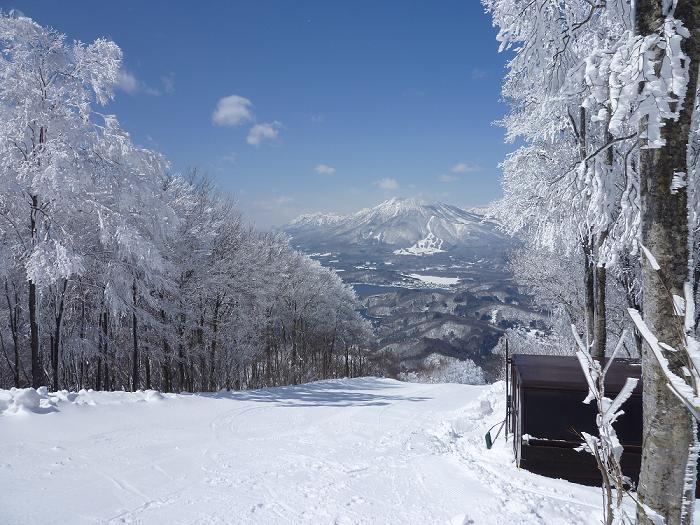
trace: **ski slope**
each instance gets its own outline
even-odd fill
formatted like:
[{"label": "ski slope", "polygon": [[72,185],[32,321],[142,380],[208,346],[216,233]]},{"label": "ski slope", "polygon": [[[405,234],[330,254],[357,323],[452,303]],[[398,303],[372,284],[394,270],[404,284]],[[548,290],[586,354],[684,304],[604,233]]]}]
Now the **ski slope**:
[{"label": "ski slope", "polygon": [[209,524],[242,523],[279,524],[319,523],[324,524],[382,523],[413,524],[600,524],[600,491],[516,470],[511,462],[510,442],[486,451],[482,440],[486,429],[503,417],[503,384],[484,386],[404,383],[387,379],[365,378],[326,381],[293,387],[217,395],[99,392],[36,396],[28,401],[8,391],[0,391],[0,524],[84,524],[88,523]]}]

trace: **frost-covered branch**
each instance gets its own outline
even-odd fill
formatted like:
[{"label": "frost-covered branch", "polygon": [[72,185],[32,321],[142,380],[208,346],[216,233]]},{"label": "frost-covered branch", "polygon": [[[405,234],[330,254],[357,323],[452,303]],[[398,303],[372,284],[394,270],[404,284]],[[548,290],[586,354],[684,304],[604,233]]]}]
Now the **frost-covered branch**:
[{"label": "frost-covered branch", "polygon": [[635,378],[627,378],[623,387],[613,400],[605,396],[605,379],[608,371],[624,342],[627,332],[623,332],[612,354],[604,367],[600,361],[592,357],[590,350],[582,341],[575,326],[572,325],[572,332],[578,348],[577,356],[586,380],[589,393],[583,403],[595,401],[597,410],[596,423],[599,435],[595,436],[583,432],[584,444],[580,449],[591,453],[595,458],[602,477],[605,515],[604,520],[607,525],[633,523],[632,518],[624,511],[623,498],[632,482],[623,474],[620,462],[623,450],[613,425],[624,412],[620,407],[629,399],[639,380]]}]

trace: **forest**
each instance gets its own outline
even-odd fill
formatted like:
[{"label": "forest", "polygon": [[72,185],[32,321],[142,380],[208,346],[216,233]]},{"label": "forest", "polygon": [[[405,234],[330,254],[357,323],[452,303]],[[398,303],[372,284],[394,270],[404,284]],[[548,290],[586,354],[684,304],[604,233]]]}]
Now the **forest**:
[{"label": "forest", "polygon": [[294,250],[282,235],[259,232],[245,223],[233,202],[195,169],[183,175],[172,172],[163,155],[136,145],[115,117],[99,110],[112,99],[122,62],[121,49],[113,42],[101,38],[89,44],[69,41],[64,35],[22,16],[0,15],[0,272],[2,295],[0,306],[0,388],[49,385],[53,389],[200,391],[247,388],[304,382],[315,379],[366,374],[373,370],[367,355],[372,333],[369,324],[358,314],[359,302],[352,288],[343,284],[336,274]]}]

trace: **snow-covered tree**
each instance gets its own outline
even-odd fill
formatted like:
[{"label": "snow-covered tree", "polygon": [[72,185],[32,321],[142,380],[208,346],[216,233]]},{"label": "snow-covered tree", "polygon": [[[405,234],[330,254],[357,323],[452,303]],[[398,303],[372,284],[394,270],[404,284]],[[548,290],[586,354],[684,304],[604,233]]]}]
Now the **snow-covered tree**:
[{"label": "snow-covered tree", "polygon": [[375,366],[369,354],[371,330],[360,314],[357,296],[336,274],[290,248],[286,237],[260,233],[245,224],[233,203],[196,171],[183,177],[168,173],[168,163],[159,153],[137,146],[113,116],[100,114],[94,107],[109,101],[121,66],[121,51],[115,43],[102,39],[88,45],[70,41],[59,32],[21,16],[0,14],[0,257],[1,298],[0,309],[0,386],[39,386],[49,380],[54,388],[205,390],[247,388],[366,373]]},{"label": "snow-covered tree", "polygon": [[121,52],[113,42],[99,39],[88,45],[68,42],[64,35],[52,29],[43,27],[26,17],[1,15],[0,20],[0,41],[2,48],[0,59],[0,172],[4,197],[0,203],[5,230],[15,234],[9,236],[12,253],[21,260],[28,286],[27,307],[29,318],[32,384],[37,387],[44,382],[40,359],[39,296],[42,289],[57,284],[65,290],[66,280],[84,272],[84,262],[77,245],[81,231],[72,230],[73,219],[91,208],[88,195],[95,189],[87,159],[100,135],[94,120],[93,103],[105,104],[109,99],[120,68]]},{"label": "snow-covered tree", "polygon": [[[503,91],[513,107],[504,121],[510,139],[521,138],[525,143],[504,162],[504,199],[496,211],[511,231],[523,231],[544,248],[583,258],[584,270],[580,296],[584,305],[586,346],[592,345],[594,358],[602,358],[611,335],[608,312],[609,272],[631,308],[642,308],[644,318],[668,346],[682,347],[671,295],[682,296],[683,285],[698,258],[687,249],[699,246],[688,232],[697,227],[697,207],[695,165],[697,145],[695,109],[699,53],[700,8],[694,0],[679,1],[661,0],[593,2],[589,0],[483,0],[498,29],[501,47],[513,53]],[[654,514],[672,523],[691,523],[694,498],[690,497],[686,465],[694,443],[695,428],[686,407],[674,396],[648,344],[642,353],[643,364],[645,440],[639,489],[639,521],[650,524]],[[638,243],[640,239],[658,259],[664,278],[644,264],[640,271]],[[679,353],[668,355],[671,368],[678,372],[684,367]]]}]

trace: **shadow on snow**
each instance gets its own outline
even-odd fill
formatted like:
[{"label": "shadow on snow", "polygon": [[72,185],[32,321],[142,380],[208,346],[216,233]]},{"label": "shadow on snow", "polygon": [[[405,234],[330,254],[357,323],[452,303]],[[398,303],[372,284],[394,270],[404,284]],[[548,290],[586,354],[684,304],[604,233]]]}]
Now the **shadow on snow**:
[{"label": "shadow on snow", "polygon": [[287,407],[335,406],[384,406],[394,403],[407,401],[416,402],[433,399],[429,397],[397,395],[384,393],[373,393],[372,390],[387,390],[401,387],[401,385],[373,378],[355,379],[351,382],[343,380],[330,380],[298,385],[235,392],[221,391],[214,393],[202,393],[197,395],[215,398],[271,403],[277,403],[278,406]]}]

